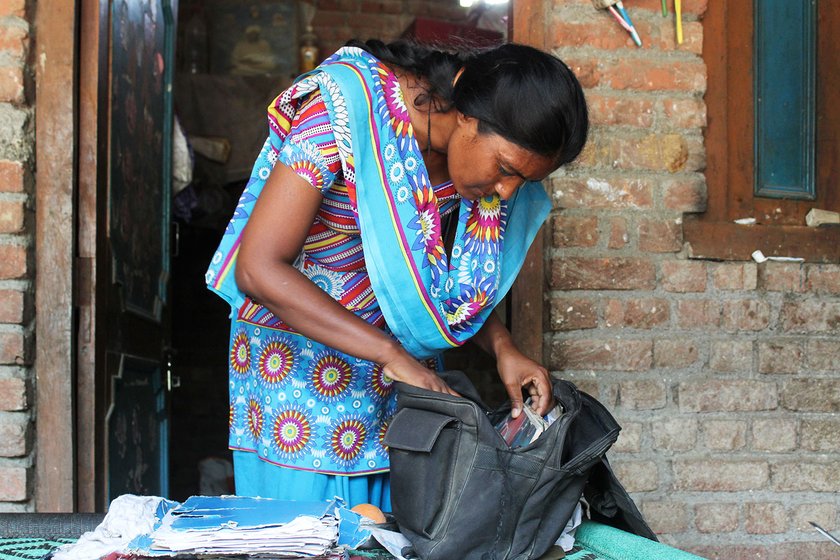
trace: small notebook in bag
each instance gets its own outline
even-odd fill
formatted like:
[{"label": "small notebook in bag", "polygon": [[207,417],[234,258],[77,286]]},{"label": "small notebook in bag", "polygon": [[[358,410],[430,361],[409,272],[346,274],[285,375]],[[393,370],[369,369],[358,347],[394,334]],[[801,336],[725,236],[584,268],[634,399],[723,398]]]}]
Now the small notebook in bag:
[{"label": "small notebook in bag", "polygon": [[583,494],[587,499],[593,519],[651,539],[656,538],[610,468],[604,454],[617,438],[620,428],[608,411],[595,399],[579,391],[570,381],[554,380],[553,392],[564,413],[530,443],[512,448],[495,427],[510,413],[509,403],[492,412],[483,405],[471,381],[461,372],[443,372],[441,376],[462,398],[398,383],[398,408],[385,437],[391,461],[391,497],[393,513],[402,533],[410,540],[417,555],[423,560],[527,560],[539,558],[556,542]]}]

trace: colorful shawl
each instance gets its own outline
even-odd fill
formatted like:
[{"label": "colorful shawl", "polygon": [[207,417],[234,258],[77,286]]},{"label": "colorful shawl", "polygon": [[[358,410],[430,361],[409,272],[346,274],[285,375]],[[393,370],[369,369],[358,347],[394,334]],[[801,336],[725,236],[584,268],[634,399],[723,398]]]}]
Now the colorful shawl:
[{"label": "colorful shawl", "polygon": [[[550,202],[540,183],[526,183],[507,202],[494,195],[476,201],[462,200],[450,257],[445,252],[438,201],[428,177],[396,77],[374,57],[361,49],[344,47],[281,94],[269,108],[270,150],[281,150],[299,99],[319,87],[327,105],[338,147],[344,178],[351,197],[356,201],[364,256],[373,289],[389,328],[406,350],[419,359],[436,355],[443,350],[462,344],[479,330],[493,308],[509,290],[521,266],[529,246],[550,210]],[[254,176],[248,184],[207,273],[207,285],[238,309],[246,300],[234,281],[234,271],[241,233],[267,177]]]}]

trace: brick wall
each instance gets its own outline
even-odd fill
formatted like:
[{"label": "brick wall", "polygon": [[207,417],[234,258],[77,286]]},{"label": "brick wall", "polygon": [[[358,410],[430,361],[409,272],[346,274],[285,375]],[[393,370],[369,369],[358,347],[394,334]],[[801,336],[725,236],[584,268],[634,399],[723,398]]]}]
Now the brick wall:
[{"label": "brick wall", "polygon": [[33,425],[31,360],[32,356],[32,285],[31,252],[33,225],[31,210],[34,183],[32,173],[34,142],[32,99],[32,68],[29,63],[30,41],[30,18],[24,0],[0,0],[0,511],[23,511],[31,508],[32,442]]},{"label": "brick wall", "polygon": [[706,74],[702,56],[704,0],[683,0],[685,43],[676,46],[673,19],[660,17],[660,0],[626,1],[645,44],[640,50],[608,14],[596,11],[589,0],[548,0],[548,45],[576,71],[587,92],[594,128],[579,163],[554,175],[549,186],[556,207],[551,218],[549,318],[545,328],[549,367],[600,397],[614,412],[625,429],[612,453],[616,470],[663,541],[715,558],[834,558],[838,550],[810,527],[811,520],[832,531],[840,526],[840,265],[688,261],[682,238],[682,215],[705,209],[704,144]]}]

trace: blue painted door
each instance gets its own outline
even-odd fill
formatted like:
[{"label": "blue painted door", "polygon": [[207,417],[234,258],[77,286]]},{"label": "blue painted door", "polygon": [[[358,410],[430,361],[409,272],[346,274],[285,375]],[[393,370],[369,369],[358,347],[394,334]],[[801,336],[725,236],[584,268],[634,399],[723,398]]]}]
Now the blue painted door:
[{"label": "blue painted door", "polygon": [[169,239],[171,176],[171,144],[173,120],[172,95],[176,0],[110,0],[108,4],[110,29],[109,84],[110,96],[106,247],[109,274],[106,325],[97,335],[105,339],[106,414],[104,430],[106,487],[103,492],[108,501],[123,493],[168,495],[167,349],[171,331],[167,298],[170,263]]}]

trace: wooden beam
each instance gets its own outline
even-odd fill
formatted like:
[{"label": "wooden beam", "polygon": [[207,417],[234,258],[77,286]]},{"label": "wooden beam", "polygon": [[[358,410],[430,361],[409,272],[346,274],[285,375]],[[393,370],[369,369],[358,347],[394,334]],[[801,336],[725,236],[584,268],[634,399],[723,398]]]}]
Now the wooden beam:
[{"label": "wooden beam", "polygon": [[[537,235],[529,250],[522,268],[511,290],[511,319],[509,327],[514,341],[519,349],[527,356],[540,363],[545,363],[543,343],[544,311],[544,263],[545,257],[544,250],[545,226]],[[545,49],[546,21],[546,5],[543,0],[514,0],[512,10],[512,41],[530,45],[541,49]]]},{"label": "wooden beam", "polygon": [[711,222],[687,216],[684,223],[685,236],[688,241],[689,257],[696,259],[734,260],[747,261],[752,260],[751,254],[756,250],[760,250],[765,256],[794,257],[804,258],[805,262],[824,263],[840,263],[840,226],[827,226],[816,228],[801,226],[757,225],[742,225],[724,222]]},{"label": "wooden beam", "polygon": [[37,438],[35,504],[38,512],[72,512],[75,508],[74,408],[73,359],[73,323],[74,192],[76,156],[75,116],[77,8],[76,3],[62,0],[43,0],[35,4],[38,35],[36,56],[36,192],[35,257],[37,274],[35,284],[36,316],[35,320],[36,334],[35,370],[36,374]]},{"label": "wooden beam", "polygon": [[103,273],[97,265],[99,225],[105,223],[106,205],[98,202],[105,196],[101,192],[107,182],[107,116],[108,90],[106,86],[108,47],[108,0],[81,0],[79,59],[79,83],[78,244],[76,287],[78,315],[76,338],[77,390],[77,436],[76,447],[77,469],[77,509],[81,512],[102,511],[105,485],[102,427],[104,395],[103,375],[97,375],[97,365],[101,371],[104,357],[103,346],[95,334],[103,312],[95,294]]}]

